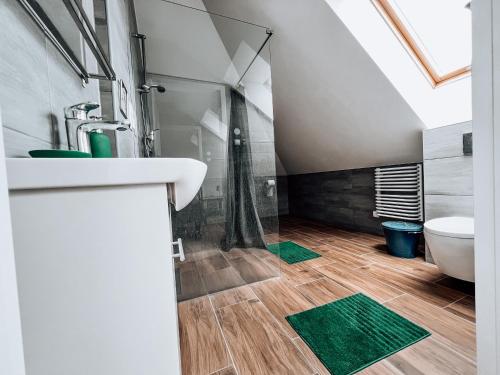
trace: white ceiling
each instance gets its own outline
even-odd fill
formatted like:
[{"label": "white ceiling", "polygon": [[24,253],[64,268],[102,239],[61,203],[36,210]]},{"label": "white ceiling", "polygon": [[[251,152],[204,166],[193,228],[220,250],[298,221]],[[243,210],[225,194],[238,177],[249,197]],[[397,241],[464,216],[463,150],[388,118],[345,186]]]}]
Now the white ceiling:
[{"label": "white ceiling", "polygon": [[[209,11],[268,26],[274,30],[272,41],[272,75],[276,149],[283,166],[289,174],[339,170],[418,161],[422,160],[421,132],[425,127],[423,123],[330,7],[324,0],[204,0],[204,4]],[[136,1],[136,6],[146,6],[143,2]],[[155,64],[150,57],[148,64]]]}]

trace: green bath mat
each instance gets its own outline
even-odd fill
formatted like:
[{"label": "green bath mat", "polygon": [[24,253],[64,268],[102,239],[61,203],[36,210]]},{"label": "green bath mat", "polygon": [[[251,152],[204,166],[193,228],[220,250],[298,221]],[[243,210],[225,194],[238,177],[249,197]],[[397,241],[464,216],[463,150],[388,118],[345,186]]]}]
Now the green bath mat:
[{"label": "green bath mat", "polygon": [[353,374],[429,336],[429,332],[411,322],[368,297],[360,293],[285,318],[331,373],[335,375],[344,375]]},{"label": "green bath mat", "polygon": [[316,258],[320,257],[322,256],[314,252],[291,241],[287,241],[274,244],[267,245],[267,249],[272,253],[278,256],[283,260],[289,264],[292,264]]}]

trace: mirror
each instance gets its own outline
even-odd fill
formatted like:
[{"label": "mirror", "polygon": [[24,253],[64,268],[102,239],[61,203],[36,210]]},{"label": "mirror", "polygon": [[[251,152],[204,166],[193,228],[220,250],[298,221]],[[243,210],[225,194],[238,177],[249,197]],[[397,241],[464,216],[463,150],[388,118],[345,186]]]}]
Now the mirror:
[{"label": "mirror", "polygon": [[110,80],[115,80],[116,77],[109,60],[109,55],[99,39],[93,22],[94,6],[92,0],[18,0],[45,34],[62,54],[78,75],[87,83],[90,78]]}]

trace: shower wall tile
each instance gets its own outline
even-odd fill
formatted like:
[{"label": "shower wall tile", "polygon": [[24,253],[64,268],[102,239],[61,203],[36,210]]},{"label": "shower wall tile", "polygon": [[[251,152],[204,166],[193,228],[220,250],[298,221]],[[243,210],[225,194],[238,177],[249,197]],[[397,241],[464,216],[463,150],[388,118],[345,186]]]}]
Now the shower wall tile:
[{"label": "shower wall tile", "polygon": [[265,154],[275,153],[275,149],[274,142],[269,141],[263,142],[253,142],[251,143],[252,153]]},{"label": "shower wall tile", "polygon": [[275,155],[274,151],[271,153],[254,153],[252,148],[252,158],[254,174],[256,176],[269,176],[275,174]]},{"label": "shower wall tile", "polygon": [[250,102],[247,101],[247,109],[249,125],[249,132],[251,139],[252,143],[259,142],[274,142],[274,125],[272,119],[269,118],[261,111]]},{"label": "shower wall tile", "polygon": [[277,178],[274,176],[254,176],[255,185],[255,189],[257,200],[257,208],[259,213],[259,217],[263,218],[272,217],[276,217],[278,214],[278,198],[276,190],[276,186],[270,190],[267,184],[267,180],[274,180]]},{"label": "shower wall tile", "polygon": [[208,167],[207,170],[207,178],[223,178],[225,177],[226,169],[226,165],[225,160],[215,159],[210,160],[212,161],[206,162],[206,163]]},{"label": "shower wall tile", "polygon": [[202,187],[202,191],[204,198],[213,198],[217,197],[218,198],[222,196],[225,189],[225,179],[219,178],[206,178],[203,183]]}]

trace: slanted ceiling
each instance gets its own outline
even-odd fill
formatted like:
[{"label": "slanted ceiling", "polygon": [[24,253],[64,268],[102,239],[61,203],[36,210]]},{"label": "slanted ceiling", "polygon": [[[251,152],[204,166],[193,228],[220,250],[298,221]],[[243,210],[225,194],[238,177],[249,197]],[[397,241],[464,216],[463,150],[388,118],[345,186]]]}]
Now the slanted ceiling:
[{"label": "slanted ceiling", "polygon": [[277,152],[288,174],[295,174],[358,168],[379,165],[422,161],[421,132],[425,126],[363,49],[327,3],[323,0],[204,0],[207,10],[271,27],[275,33],[272,40],[272,69],[276,146]]},{"label": "slanted ceiling", "polygon": [[282,163],[288,174],[295,174],[359,168],[372,166],[422,161],[421,131],[426,127],[337,16],[329,5],[323,0],[203,0],[205,7],[209,11],[271,27],[274,32],[272,40],[272,75],[276,150]]}]

